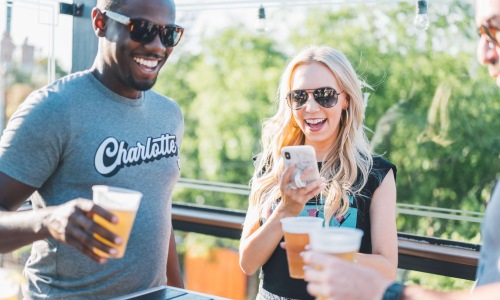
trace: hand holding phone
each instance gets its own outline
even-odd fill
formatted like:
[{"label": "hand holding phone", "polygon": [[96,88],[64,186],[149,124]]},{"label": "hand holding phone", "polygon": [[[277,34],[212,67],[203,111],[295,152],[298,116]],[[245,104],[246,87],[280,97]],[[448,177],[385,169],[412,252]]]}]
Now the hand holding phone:
[{"label": "hand holding phone", "polygon": [[320,177],[317,161],[314,148],[308,145],[301,145],[297,146],[287,146],[283,147],[281,152],[284,162],[286,169],[292,165],[296,166],[294,173],[292,177],[295,182],[297,188],[304,187],[307,183],[317,179]]}]

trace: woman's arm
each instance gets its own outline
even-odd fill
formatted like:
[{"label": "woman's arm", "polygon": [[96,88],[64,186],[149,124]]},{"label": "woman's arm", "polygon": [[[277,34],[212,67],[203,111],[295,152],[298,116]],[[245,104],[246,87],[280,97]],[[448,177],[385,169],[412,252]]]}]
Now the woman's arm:
[{"label": "woman's arm", "polygon": [[375,191],[373,195],[370,210],[372,249],[372,254],[362,254],[358,253],[356,256],[357,262],[361,264],[377,270],[386,277],[390,279],[395,279],[396,275],[398,260],[397,232],[396,225],[396,184],[392,168],[387,174],[379,187]]},{"label": "woman's arm", "polygon": [[263,225],[259,227],[259,210],[255,207],[249,207],[246,218],[240,243],[240,266],[245,274],[250,275],[256,272],[269,258],[283,237],[283,233],[280,220],[285,217],[297,216],[303,209],[307,201],[322,191],[326,185],[325,180],[321,178],[309,183],[304,188],[292,189],[288,186],[291,180],[291,174],[293,174],[294,166],[285,171],[280,183],[280,187],[282,194],[282,200]]},{"label": "woman's arm", "polygon": [[256,272],[269,258],[277,246],[283,236],[280,220],[285,216],[283,210],[280,209],[281,205],[278,206],[262,226],[258,223],[258,212],[254,209],[249,208],[247,214],[242,236],[240,242],[240,246],[239,250],[240,256],[240,266],[245,274],[250,275]]}]

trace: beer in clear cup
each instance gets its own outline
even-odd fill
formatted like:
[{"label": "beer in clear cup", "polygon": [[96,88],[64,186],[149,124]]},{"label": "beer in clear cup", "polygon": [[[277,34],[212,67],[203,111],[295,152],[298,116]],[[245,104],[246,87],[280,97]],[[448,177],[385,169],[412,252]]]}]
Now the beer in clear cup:
[{"label": "beer in clear cup", "polygon": [[126,247],[136,214],[142,197],[142,193],[133,190],[103,185],[97,185],[92,187],[93,191],[93,202],[114,214],[118,219],[118,223],[114,224],[109,222],[100,216],[95,214],[93,218],[95,222],[99,224],[122,239],[122,244],[117,245],[95,233],[94,237],[103,243],[114,248],[119,252],[116,256],[112,256],[98,249],[94,248],[94,252],[101,257],[112,258],[120,258],[124,256]]},{"label": "beer in clear cup", "polygon": [[318,252],[334,255],[342,259],[354,263],[355,255],[359,250],[361,243],[361,239],[363,235],[363,231],[356,228],[350,228],[331,227],[327,228],[320,228],[311,232],[310,241],[311,249]]},{"label": "beer in clear cup", "polygon": [[[359,251],[363,234],[362,230],[355,228],[327,227],[329,228],[322,228],[316,229],[310,233],[310,246],[313,251],[315,251],[335,256],[346,261],[354,262],[356,253]],[[316,298],[316,300],[323,300],[327,298],[321,297],[322,296]],[[321,265],[312,267],[321,269]]]},{"label": "beer in clear cup", "polygon": [[298,279],[304,279],[304,262],[300,254],[309,243],[309,232],[316,229],[321,229],[323,222],[323,218],[299,216],[297,217],[289,217],[281,219],[282,227],[284,234],[286,245],[286,251],[290,277]]}]

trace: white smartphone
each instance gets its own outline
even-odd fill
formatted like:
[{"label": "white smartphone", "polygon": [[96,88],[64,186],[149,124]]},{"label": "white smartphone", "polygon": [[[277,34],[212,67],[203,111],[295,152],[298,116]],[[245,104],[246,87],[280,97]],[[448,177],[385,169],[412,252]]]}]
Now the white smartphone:
[{"label": "white smartphone", "polygon": [[[281,154],[283,158],[285,167],[289,167],[290,165],[295,164],[296,168],[292,176],[292,180],[295,180],[296,185],[299,186],[301,181],[307,183],[319,178],[320,176],[316,156],[315,151],[313,147],[308,145],[300,145],[298,146],[286,146],[282,148]],[[313,170],[309,172],[305,178],[302,174],[308,169]]]}]

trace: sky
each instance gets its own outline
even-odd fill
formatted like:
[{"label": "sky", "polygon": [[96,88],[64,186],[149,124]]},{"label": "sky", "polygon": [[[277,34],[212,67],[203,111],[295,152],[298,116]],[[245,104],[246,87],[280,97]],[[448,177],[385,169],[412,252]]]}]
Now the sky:
[{"label": "sky", "polygon": [[[187,51],[197,52],[201,51],[198,46],[201,38],[213,36],[228,26],[239,26],[251,30],[255,30],[255,34],[259,34],[255,29],[258,18],[258,10],[260,5],[258,2],[253,5],[248,5],[244,7],[238,7],[230,6],[222,9],[210,6],[209,9],[199,10],[190,10],[180,4],[184,1],[176,1],[178,4],[177,23],[186,28],[185,35],[182,42],[183,51]],[[297,8],[269,6],[265,8],[267,17],[266,22],[268,30],[264,33],[272,36],[277,40],[285,40],[289,34],[290,22],[295,24],[306,15],[304,7]]]},{"label": "sky", "polygon": [[[70,16],[58,14],[58,1],[48,0],[29,1],[19,0],[14,0],[15,5],[12,10],[11,36],[16,47],[20,47],[26,40],[27,44],[35,46],[35,57],[47,57],[53,41],[54,52],[64,69],[69,70],[71,62],[71,44],[67,41],[71,41],[72,27],[72,20]],[[6,1],[0,0],[0,32],[2,36],[6,29]],[[14,54],[14,59],[19,59],[21,51],[17,50]]]},{"label": "sky", "polygon": [[[200,39],[217,33],[225,27],[235,25],[247,27],[253,30],[257,21],[258,9],[261,4],[265,4],[268,28],[267,34],[272,36],[278,40],[284,40],[288,37],[290,25],[298,23],[300,19],[305,17],[307,11],[310,7],[330,9],[334,9],[339,7],[338,3],[361,5],[371,2],[367,5],[385,5],[389,2],[412,2],[401,0],[388,0],[375,4],[371,1],[349,0],[351,1],[339,0],[324,1],[316,0],[277,0],[273,1],[243,0],[176,0],[177,10],[177,23],[186,28],[181,47],[183,51],[201,52],[199,45]],[[35,56],[40,57],[47,57],[53,42],[54,48],[53,52],[59,64],[65,71],[69,71],[71,67],[72,16],[64,15],[59,15],[59,1],[53,0],[14,0],[15,6],[12,12],[12,36],[16,46],[21,46],[26,39],[28,44],[35,46]],[[0,33],[5,32],[6,0],[0,0]],[[14,55],[18,60],[21,52],[17,51]]]},{"label": "sky", "polygon": [[[30,45],[35,46],[35,57],[48,57],[53,42],[53,52],[59,64],[64,70],[69,71],[71,67],[71,57],[72,17],[67,15],[59,15],[59,1],[51,0],[16,0],[12,10],[11,36],[17,49],[14,53],[14,59],[19,61],[21,54],[20,47],[25,41]],[[218,6],[211,5],[203,7],[199,5],[205,2],[216,3],[217,1],[204,0],[190,1],[176,0],[178,9],[177,16],[177,23],[186,28],[185,35],[183,39],[183,48],[193,52],[200,51],[198,45],[201,38],[211,35],[232,24],[239,24],[253,29],[257,20],[259,1],[248,4],[253,1],[238,1],[246,4]],[[275,3],[266,8],[269,28],[268,34],[273,34],[278,37],[285,38],[284,34],[278,34],[287,23],[277,21],[285,14]],[[6,0],[0,0],[0,32],[2,36],[6,29]],[[299,12],[294,13],[295,18],[305,14]]]},{"label": "sky", "polygon": [[[47,57],[53,42],[54,47],[53,53],[64,70],[69,71],[71,67],[71,57],[72,17],[67,15],[59,15],[59,1],[51,0],[16,0],[12,12],[11,36],[15,45],[19,48],[26,40],[28,44],[35,46],[35,56],[40,57]],[[184,47],[195,51],[200,38],[214,33],[230,24],[242,24],[253,27],[256,21],[259,6],[258,2],[245,8],[237,7],[222,8],[213,6],[202,8],[198,6],[192,6],[193,1],[176,0],[178,8],[177,17],[177,23],[186,28],[185,36],[183,40],[190,47]],[[6,29],[6,0],[0,0],[0,32],[2,36]],[[19,60],[21,53],[19,49],[14,54],[14,59]],[[271,12],[277,8],[268,8],[268,16],[273,14]],[[194,3],[203,3],[211,0],[199,0]]]}]

